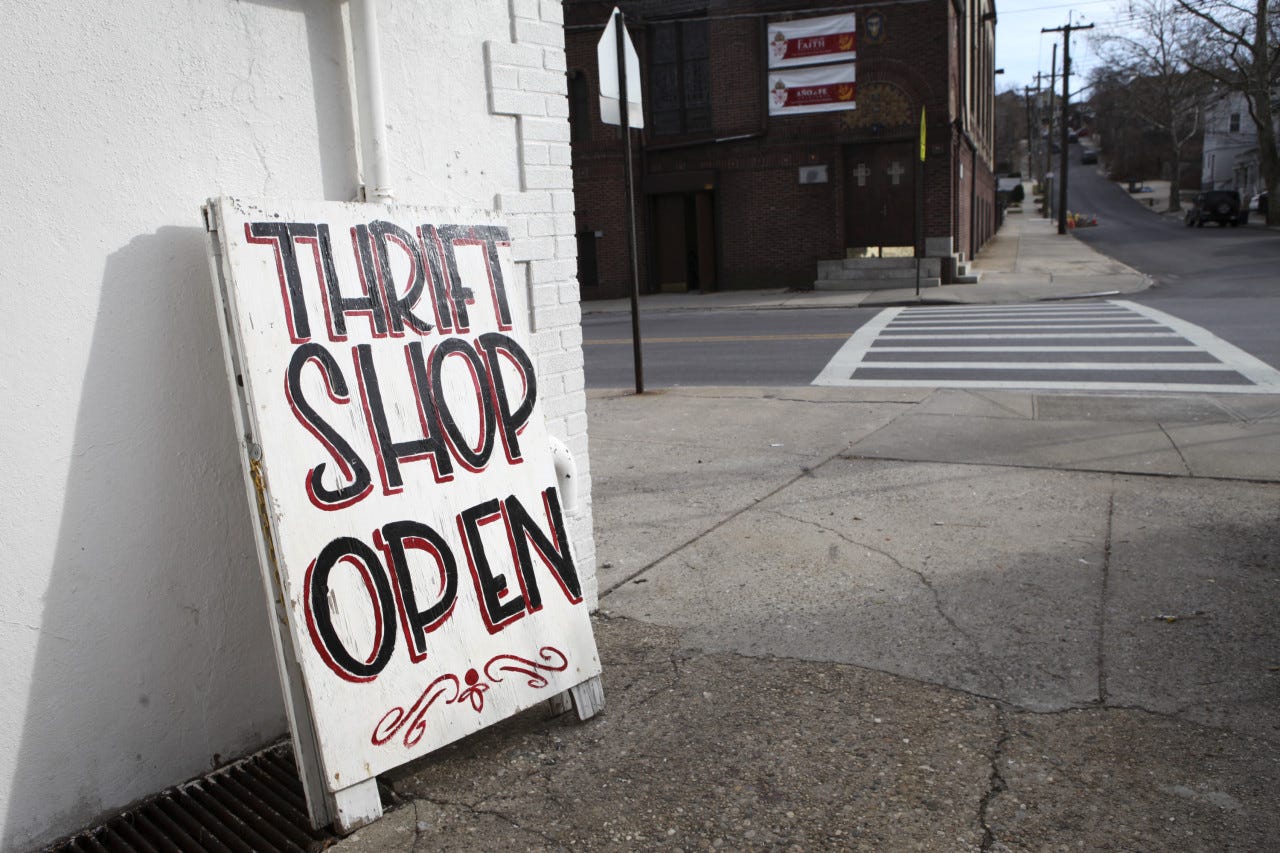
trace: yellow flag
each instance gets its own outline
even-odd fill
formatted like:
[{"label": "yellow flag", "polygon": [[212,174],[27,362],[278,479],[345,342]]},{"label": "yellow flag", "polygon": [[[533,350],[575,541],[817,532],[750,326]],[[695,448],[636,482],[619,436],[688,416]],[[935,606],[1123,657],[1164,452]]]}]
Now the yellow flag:
[{"label": "yellow flag", "polygon": [[920,129],[919,137],[920,141],[919,156],[920,161],[924,162],[926,158],[926,116],[925,109],[922,105]]}]

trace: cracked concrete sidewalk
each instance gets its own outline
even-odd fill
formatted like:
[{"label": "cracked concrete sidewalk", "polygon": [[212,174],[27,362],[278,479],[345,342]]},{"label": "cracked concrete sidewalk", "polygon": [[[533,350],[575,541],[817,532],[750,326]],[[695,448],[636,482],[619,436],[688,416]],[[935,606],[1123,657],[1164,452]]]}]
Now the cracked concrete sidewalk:
[{"label": "cracked concrete sidewalk", "polygon": [[332,847],[338,851],[471,849],[1262,850],[1280,834],[1280,401],[1278,397],[1079,396],[1014,392],[734,388],[589,395],[600,597],[596,628],[604,665],[607,711],[586,724],[537,708],[381,778],[392,804],[385,819]]}]

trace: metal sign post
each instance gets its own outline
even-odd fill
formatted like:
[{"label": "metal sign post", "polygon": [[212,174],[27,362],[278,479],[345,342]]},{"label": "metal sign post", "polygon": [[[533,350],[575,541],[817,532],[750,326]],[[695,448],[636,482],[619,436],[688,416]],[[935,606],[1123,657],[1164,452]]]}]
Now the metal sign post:
[{"label": "metal sign post", "polygon": [[636,394],[644,393],[639,306],[638,250],[636,233],[631,128],[643,128],[643,119],[638,56],[627,32],[623,12],[615,8],[597,47],[600,81],[602,122],[620,125],[624,142],[625,202],[627,217],[628,250],[631,281],[630,295],[633,341],[633,353]]},{"label": "metal sign post", "polygon": [[926,136],[926,109],[922,106],[919,130],[918,157],[915,167],[916,171],[914,209],[916,252],[916,299],[920,301],[921,273],[921,258],[925,250],[923,206],[924,191],[923,184],[924,165],[926,158],[927,143]]}]

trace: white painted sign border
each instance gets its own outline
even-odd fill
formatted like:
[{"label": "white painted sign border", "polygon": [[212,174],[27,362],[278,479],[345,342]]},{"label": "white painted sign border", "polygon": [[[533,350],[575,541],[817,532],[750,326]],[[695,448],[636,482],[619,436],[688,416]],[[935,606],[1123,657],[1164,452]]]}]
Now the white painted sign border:
[{"label": "white painted sign border", "polygon": [[[511,605],[519,598],[525,608],[510,616],[512,631],[506,632],[507,625],[489,625],[487,635],[460,626],[457,631],[440,631],[447,649],[421,659],[388,663],[385,671],[399,673],[383,681],[383,689],[370,689],[367,700],[352,701],[351,683],[361,679],[328,679],[317,659],[325,656],[304,594],[315,560],[305,574],[306,582],[299,584],[298,529],[317,525],[296,523],[288,514],[305,515],[280,495],[291,490],[297,492],[300,468],[289,461],[288,444],[308,438],[294,429],[292,436],[272,412],[280,406],[268,398],[278,394],[285,372],[281,365],[268,363],[272,347],[279,348],[282,335],[291,347],[307,344],[288,308],[292,291],[286,292],[280,246],[286,241],[296,247],[305,242],[316,251],[312,286],[315,292],[309,309],[294,303],[293,310],[307,314],[313,334],[324,323],[335,345],[350,346],[359,373],[363,346],[371,354],[383,341],[360,341],[355,316],[343,335],[335,335],[333,317],[327,312],[322,322],[315,299],[322,299],[322,283],[333,270],[346,266],[335,276],[350,295],[360,261],[356,248],[347,264],[322,265],[314,231],[278,239],[273,250],[248,261],[245,243],[263,242],[251,238],[249,222],[334,223],[352,228],[353,244],[366,240],[377,247],[364,231],[356,241],[357,223],[470,223],[481,228],[501,228],[491,214],[385,207],[373,205],[271,202],[268,206],[220,198],[205,209],[211,237],[211,264],[223,317],[224,355],[236,410],[236,425],[243,439],[245,485],[255,516],[256,535],[265,589],[273,607],[273,634],[295,749],[308,799],[313,824],[336,823],[347,831],[377,817],[381,811],[373,776],[546,699],[554,699],[556,708],[566,708],[569,693],[585,720],[604,705],[598,677],[601,668],[580,592],[575,601],[561,574],[555,575],[565,593],[544,582],[540,606],[534,608],[526,580],[533,580],[530,565],[540,557],[549,567],[553,560],[543,552],[566,548],[563,525],[554,527],[555,476],[539,405],[535,401],[518,438],[524,456],[512,461],[509,447],[506,462],[524,480],[513,492],[503,473],[481,469],[455,481],[454,491],[461,490],[463,505],[492,492],[498,511],[468,525],[457,515],[457,535],[460,542],[444,543],[444,525],[452,510],[431,516],[433,527],[443,533],[435,551],[442,587],[447,587],[440,549],[458,551],[457,559],[468,561],[475,579],[475,590],[457,584],[457,608],[478,607],[483,613],[493,579],[502,570],[488,572],[490,583],[487,588],[478,574],[473,551],[486,549],[482,525],[496,525],[500,514],[515,565],[506,567],[506,578],[515,573],[522,593],[517,596],[514,580],[488,602]],[[455,317],[458,335],[440,334],[439,305],[435,303],[437,341],[466,338],[469,333],[478,347],[482,334],[505,335],[528,346],[527,314],[522,293],[516,286],[506,290],[510,314],[505,325],[498,309],[500,281],[515,282],[506,241],[493,239],[479,251],[489,253],[482,265],[472,247],[477,241],[457,240],[455,284],[470,284],[473,321],[465,326]],[[332,524],[343,512],[320,516],[326,530],[322,535],[329,538],[334,528],[367,534],[371,521],[390,507],[404,515],[404,504],[399,491],[387,488],[383,471],[383,501],[368,501],[368,506],[380,507],[371,513],[355,514],[354,528],[345,516],[342,524]],[[375,645],[398,627],[378,618],[377,596],[371,592]],[[319,384],[331,397],[352,400],[354,389],[347,383],[346,392],[335,395],[333,371],[324,382],[311,379],[312,392]],[[492,419],[487,428],[477,413],[471,433],[486,437],[490,447],[496,444]],[[534,531],[539,513],[532,508],[531,494],[542,494],[547,531]],[[393,281],[389,289],[384,288],[384,299],[409,293],[394,283],[389,260],[383,269]],[[401,601],[402,649],[393,650],[388,660],[394,662],[395,651],[403,651],[411,632]],[[518,361],[507,349],[485,350],[493,362]],[[485,264],[490,272],[489,306],[477,272]],[[388,571],[398,592],[414,588],[416,581],[401,582],[397,571]],[[438,361],[447,362],[451,354],[480,366],[488,363],[484,358],[449,352]],[[368,389],[361,387],[372,444],[378,444],[369,415]],[[280,284],[267,298],[260,286],[254,293],[243,289],[248,284]],[[352,707],[365,709],[364,719],[347,726]],[[440,380],[443,398],[453,399],[452,380]],[[443,716],[426,720],[426,713],[461,712],[456,719]],[[283,383],[297,391],[296,374],[283,379]],[[388,257],[396,253],[385,239],[382,251]],[[368,575],[377,572],[361,570],[365,585],[372,590]],[[427,516],[433,510],[416,503],[416,511]],[[413,272],[398,272],[402,281],[412,281]],[[269,306],[272,300],[284,307],[273,315]],[[523,687],[522,695],[511,696],[510,686]],[[523,390],[528,393],[536,378],[529,376]],[[369,330],[376,336],[376,326],[369,311]],[[341,460],[332,456],[330,468],[340,467]],[[353,414],[346,428],[355,428],[357,419]],[[330,612],[330,633],[338,632]],[[448,278],[448,273],[437,269],[437,278]],[[497,391],[493,392],[494,408],[499,408]],[[302,548],[314,551],[316,539]],[[484,409],[477,389],[475,404]],[[310,447],[314,467],[317,446]],[[517,539],[525,548],[518,557]],[[349,637],[359,635],[360,623]],[[469,251],[467,265],[460,256]],[[437,261],[454,249],[443,250]],[[537,550],[532,558],[523,552]],[[333,660],[323,661],[333,670]],[[452,620],[453,608],[444,617]]]}]

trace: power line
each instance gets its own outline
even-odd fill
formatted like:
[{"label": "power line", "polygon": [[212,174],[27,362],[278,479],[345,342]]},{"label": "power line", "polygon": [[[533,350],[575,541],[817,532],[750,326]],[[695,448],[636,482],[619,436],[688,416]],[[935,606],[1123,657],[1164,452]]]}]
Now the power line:
[{"label": "power line", "polygon": [[1000,18],[1033,12],[1057,10],[1058,9],[1068,9],[1080,6],[1107,4],[1112,4],[1114,0],[1082,0],[1082,2],[1067,3],[1050,5],[1007,11],[1000,11]]}]

